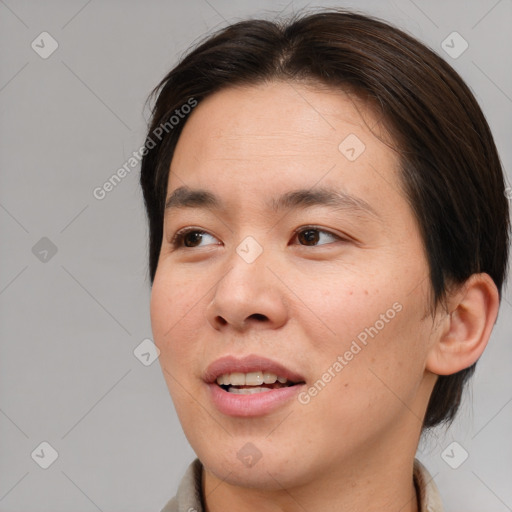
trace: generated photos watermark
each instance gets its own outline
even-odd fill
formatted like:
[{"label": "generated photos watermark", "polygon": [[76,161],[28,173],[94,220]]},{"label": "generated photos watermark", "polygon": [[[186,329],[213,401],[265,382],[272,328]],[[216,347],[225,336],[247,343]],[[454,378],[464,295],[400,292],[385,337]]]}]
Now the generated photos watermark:
[{"label": "generated photos watermark", "polygon": [[402,304],[396,301],[386,312],[380,315],[378,320],[372,325],[363,329],[352,341],[349,349],[344,352],[343,355],[338,355],[335,361],[331,364],[317,381],[305,391],[301,392],[298,396],[298,400],[301,404],[306,405],[326,387],[354,358],[358,354],[368,345],[369,338],[375,338],[395,316],[403,310]]},{"label": "generated photos watermark", "polygon": [[144,156],[146,156],[157,144],[154,139],[161,141],[165,134],[169,134],[192,110],[199,103],[193,97],[188,99],[186,103],[179,108],[175,109],[174,114],[165,122],[156,127],[147,138],[144,144],[129,157],[126,162],[101,185],[93,189],[93,196],[98,200],[103,200],[124,178],[130,174],[132,170],[138,166]]}]

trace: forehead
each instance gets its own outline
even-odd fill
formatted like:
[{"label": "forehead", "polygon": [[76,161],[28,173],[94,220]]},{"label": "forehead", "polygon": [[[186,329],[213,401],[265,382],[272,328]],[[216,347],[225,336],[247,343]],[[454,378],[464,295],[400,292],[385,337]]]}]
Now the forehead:
[{"label": "forehead", "polygon": [[[197,150],[203,153],[207,150],[209,155],[221,156],[226,149],[243,157],[248,150],[252,156],[263,156],[268,148],[274,158],[276,146],[283,145],[282,149],[304,149],[303,153],[310,152],[312,148],[337,152],[339,144],[348,133],[356,134],[367,143],[374,143],[368,139],[386,135],[382,125],[379,121],[381,117],[370,102],[364,102],[353,94],[331,88],[287,82],[274,82],[252,86],[237,86],[221,90],[203,100],[190,116],[180,137],[180,141],[193,138],[198,143]],[[290,155],[283,152],[283,158]]]},{"label": "forehead", "polygon": [[338,189],[364,198],[369,203],[382,201],[384,193],[399,194],[397,154],[380,138],[390,140],[374,108],[351,94],[329,88],[286,82],[273,83],[224,89],[206,98],[194,110],[186,122],[174,153],[168,187],[168,195],[182,185],[241,194],[246,197],[260,194],[262,198],[295,189],[322,186]]}]

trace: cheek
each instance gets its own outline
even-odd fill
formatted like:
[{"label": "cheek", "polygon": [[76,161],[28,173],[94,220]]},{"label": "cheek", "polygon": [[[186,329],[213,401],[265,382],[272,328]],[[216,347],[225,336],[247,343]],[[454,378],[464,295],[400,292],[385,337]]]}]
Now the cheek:
[{"label": "cheek", "polygon": [[[352,279],[333,279],[327,284],[317,281],[309,293],[307,303],[317,315],[316,321],[300,323],[314,347],[311,357],[315,360],[316,378],[324,398],[326,410],[333,403],[338,403],[341,411],[366,410],[370,407],[400,409],[401,403],[394,393],[406,400],[412,397],[423,376],[428,337],[427,326],[422,320],[424,304],[421,289],[411,295],[406,285],[400,285],[400,279],[388,279],[392,272],[383,271],[381,275],[363,276],[354,274]],[[324,392],[322,386],[324,381],[329,381]]]},{"label": "cheek", "polygon": [[[290,306],[294,308],[289,315],[302,322],[302,326],[325,330],[324,334],[330,337],[346,334],[346,329],[358,319],[352,318],[355,312],[359,318],[363,312],[364,306],[368,306],[368,286],[372,281],[372,275],[364,274],[356,266],[340,261],[330,262],[300,261],[294,265],[281,269],[279,274],[290,290],[287,296]],[[340,255],[337,259],[341,260],[344,256]],[[308,318],[307,322],[300,319]]]},{"label": "cheek", "polygon": [[428,336],[424,325],[419,321],[420,312],[412,302],[402,303],[395,302],[389,307],[384,301],[384,308],[372,308],[372,315],[362,315],[351,326],[352,336],[341,336],[336,345],[332,344],[329,351],[331,356],[325,360],[326,368],[332,367],[337,361],[335,382],[325,395],[324,407],[328,408],[329,404],[337,403],[338,419],[355,414],[361,414],[361,420],[365,416],[382,418],[382,421],[391,420],[399,415],[415,409],[413,402],[424,375]]},{"label": "cheek", "polygon": [[175,271],[163,262],[158,266],[151,292],[150,311],[152,324],[166,332],[177,327],[179,322],[188,316],[194,309],[195,305],[202,295],[201,291],[204,287],[199,286],[198,276],[185,271]]},{"label": "cheek", "polygon": [[195,367],[194,364],[197,358],[197,334],[194,330],[194,325],[199,323],[192,318],[199,311],[193,307],[197,302],[189,291],[191,287],[184,286],[179,277],[168,273],[157,272],[151,292],[150,309],[151,322],[154,342],[160,351],[159,360],[163,375],[176,410],[181,421],[186,423],[189,413],[194,410],[194,403],[190,401],[191,379]]},{"label": "cheek", "polygon": [[295,312],[296,318],[308,318],[308,321],[301,321],[302,327],[317,348],[322,348],[316,353],[326,355],[341,354],[350,349],[351,341],[359,340],[363,343],[368,340],[377,332],[388,330],[389,324],[394,323],[399,314],[393,307],[395,295],[389,293],[382,290],[377,279],[371,275],[361,275],[354,272],[348,273],[339,272],[338,275],[328,275],[320,279],[316,278],[308,281],[298,277],[292,281],[301,284],[300,288],[295,288],[297,296],[305,298],[303,302],[296,300],[296,304],[300,310]]},{"label": "cheek", "polygon": [[186,365],[192,357],[198,338],[198,331],[205,319],[201,309],[204,305],[201,301],[202,295],[198,287],[193,285],[194,280],[186,276],[181,276],[175,273],[157,271],[151,292],[150,309],[151,324],[155,343],[160,351],[160,360],[170,368],[180,368],[176,361]]}]

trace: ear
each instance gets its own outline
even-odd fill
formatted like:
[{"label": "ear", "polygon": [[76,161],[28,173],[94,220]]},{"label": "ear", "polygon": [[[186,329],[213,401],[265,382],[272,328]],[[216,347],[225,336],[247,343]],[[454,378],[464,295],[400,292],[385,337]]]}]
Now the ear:
[{"label": "ear", "polygon": [[426,359],[426,369],[437,375],[450,375],[458,372],[470,366],[477,361],[483,352],[490,337],[492,329],[496,321],[499,307],[499,293],[495,284],[491,277],[487,273],[472,274],[472,276],[447,297],[448,311],[439,311],[439,328],[433,331],[434,338]]}]

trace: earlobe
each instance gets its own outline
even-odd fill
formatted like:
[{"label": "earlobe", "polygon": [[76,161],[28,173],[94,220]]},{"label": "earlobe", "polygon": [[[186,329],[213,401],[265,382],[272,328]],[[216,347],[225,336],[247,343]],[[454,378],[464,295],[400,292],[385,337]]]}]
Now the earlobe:
[{"label": "earlobe", "polygon": [[426,369],[433,373],[440,375],[451,375],[469,367],[479,359],[487,344],[497,317],[499,306],[499,293],[495,284],[491,277],[485,273],[474,274],[462,285],[447,298],[448,312],[438,313],[445,316],[439,322],[439,328],[433,331],[434,340],[426,361]]}]

